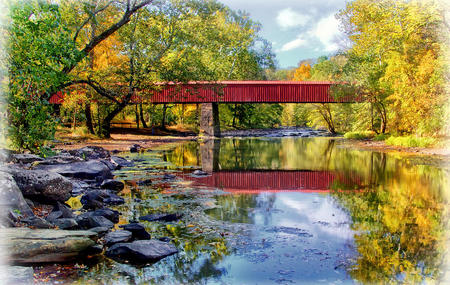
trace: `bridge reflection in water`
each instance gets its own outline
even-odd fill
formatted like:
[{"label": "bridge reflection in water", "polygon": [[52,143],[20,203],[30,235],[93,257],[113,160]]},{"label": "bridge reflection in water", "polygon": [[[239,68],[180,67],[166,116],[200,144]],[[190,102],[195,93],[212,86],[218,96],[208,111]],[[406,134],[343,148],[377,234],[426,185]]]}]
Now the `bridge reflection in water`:
[{"label": "bridge reflection in water", "polygon": [[[334,189],[360,189],[362,183],[360,178],[354,174],[330,170],[292,169],[269,169],[259,168],[263,165],[252,165],[244,162],[243,168],[222,169],[228,165],[223,161],[219,161],[221,149],[220,140],[206,140],[199,145],[199,149],[192,150],[193,152],[200,153],[200,157],[196,159],[199,165],[201,160],[201,168],[208,175],[194,175],[190,173],[185,173],[181,175],[184,180],[191,181],[197,186],[205,186],[211,188],[216,188],[234,194],[256,194],[262,192],[321,192],[326,193]],[[240,157],[238,153],[244,150],[233,147],[233,153]],[[189,152],[189,148],[183,149],[180,155],[184,158],[185,152]]]},{"label": "bridge reflection in water", "polygon": [[197,185],[203,185],[209,187],[216,188],[235,194],[256,194],[260,192],[289,192],[293,191],[308,192],[328,192],[336,186],[348,188],[354,188],[357,184],[355,180],[331,171],[323,171],[279,170],[272,171],[268,170],[258,171],[223,171],[213,172],[209,175],[203,176],[183,175],[185,180],[192,181]]}]

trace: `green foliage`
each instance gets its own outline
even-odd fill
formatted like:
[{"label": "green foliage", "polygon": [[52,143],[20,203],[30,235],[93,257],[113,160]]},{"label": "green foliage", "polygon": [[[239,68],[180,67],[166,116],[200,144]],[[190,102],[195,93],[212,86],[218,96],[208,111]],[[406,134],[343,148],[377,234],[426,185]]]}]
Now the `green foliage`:
[{"label": "green foliage", "polygon": [[8,103],[9,119],[10,124],[8,129],[8,133],[11,145],[14,149],[22,150],[26,149],[34,153],[40,153],[41,146],[48,140],[53,139],[56,128],[56,122],[50,111],[51,107],[49,104],[42,101],[37,98],[33,100],[26,98],[15,97],[10,94]]},{"label": "green foliage", "polygon": [[219,108],[221,124],[223,126],[235,128],[270,128],[275,127],[281,124],[281,116],[284,108],[279,104],[220,104]]},{"label": "green foliage", "polygon": [[11,142],[11,146],[19,150],[27,149],[33,152],[38,152],[41,145],[54,137],[56,122],[52,115],[51,109],[45,98],[50,87],[57,85],[66,80],[66,76],[61,72],[62,67],[76,60],[79,54],[71,41],[68,29],[62,25],[62,21],[58,5],[42,2],[25,2],[19,1],[11,4],[10,11],[11,22],[8,28],[9,43],[7,48],[8,54],[9,87],[8,94],[8,108],[9,122],[8,135]]},{"label": "green foliage", "polygon": [[389,135],[387,134],[377,134],[379,135],[375,135],[373,138],[374,141],[385,141],[388,137],[389,139]]},{"label": "green foliage", "polygon": [[348,132],[344,134],[344,137],[348,139],[353,139],[362,140],[372,138],[375,136],[375,132],[371,131],[354,131],[352,132]]},{"label": "green foliage", "polygon": [[410,135],[412,136],[400,136],[398,137],[392,136],[386,139],[385,142],[388,145],[396,146],[411,147],[428,147],[433,145],[436,143],[436,139],[429,137],[418,137],[414,136]]}]

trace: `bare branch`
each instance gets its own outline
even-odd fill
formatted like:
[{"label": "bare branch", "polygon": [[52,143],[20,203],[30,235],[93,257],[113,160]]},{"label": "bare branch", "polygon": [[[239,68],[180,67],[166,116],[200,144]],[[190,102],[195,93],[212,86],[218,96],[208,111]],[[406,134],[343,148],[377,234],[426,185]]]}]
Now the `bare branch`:
[{"label": "bare branch", "polygon": [[99,13],[107,9],[114,1],[110,1],[103,7],[97,10],[96,10],[91,14],[89,16],[81,25],[77,30],[74,36],[73,41],[75,42],[80,32],[84,27],[84,26],[88,24],[93,17]]},{"label": "bare branch", "polygon": [[68,74],[78,63],[80,61],[93,49],[104,40],[119,29],[130,21],[132,15],[137,11],[143,7],[154,1],[152,0],[145,0],[138,4],[134,5],[130,8],[130,1],[128,0],[127,3],[127,7],[125,12],[120,20],[112,25],[107,29],[97,36],[92,39],[82,50],[82,57],[78,61],[71,64],[63,69],[63,73]]},{"label": "bare branch", "polygon": [[86,84],[91,87],[100,95],[118,104],[122,103],[115,98],[120,96],[114,92],[107,90],[99,85],[98,83],[89,79],[87,80],[81,79],[79,80],[74,80],[63,84],[63,85],[59,86],[60,90],[68,87],[73,85],[82,84]]}]

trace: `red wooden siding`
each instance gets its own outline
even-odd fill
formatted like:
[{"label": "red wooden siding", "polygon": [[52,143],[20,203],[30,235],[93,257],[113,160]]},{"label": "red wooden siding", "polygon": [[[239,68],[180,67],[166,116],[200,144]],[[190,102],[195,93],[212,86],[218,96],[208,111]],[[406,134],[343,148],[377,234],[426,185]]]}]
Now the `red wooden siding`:
[{"label": "red wooden siding", "polygon": [[213,102],[224,103],[328,103],[336,102],[329,94],[331,82],[304,82],[282,81],[223,81],[215,84],[207,83],[193,83],[175,86],[171,85],[159,91],[141,91],[139,95],[136,95],[136,101],[147,101],[153,103],[209,103]]},{"label": "red wooden siding", "polygon": [[[222,81],[213,83],[209,82],[194,82],[186,84],[170,84],[160,85],[162,89],[158,91],[146,90],[140,90],[132,99],[132,103],[138,103],[143,102],[159,104],[162,103],[210,103],[214,102],[223,103],[333,103],[337,101],[328,93],[332,82],[306,82],[284,81]],[[50,100],[50,103],[59,104],[63,101],[60,98],[62,94],[54,94]],[[338,102],[351,102],[353,101],[343,99]]]}]

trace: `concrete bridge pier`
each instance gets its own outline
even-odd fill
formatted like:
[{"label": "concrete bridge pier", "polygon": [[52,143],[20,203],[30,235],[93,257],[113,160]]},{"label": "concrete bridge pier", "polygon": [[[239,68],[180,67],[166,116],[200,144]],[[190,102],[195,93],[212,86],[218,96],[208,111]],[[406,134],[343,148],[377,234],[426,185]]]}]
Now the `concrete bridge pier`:
[{"label": "concrete bridge pier", "polygon": [[211,137],[221,137],[220,130],[219,111],[219,107],[218,103],[202,103],[201,106],[200,129],[200,136]]}]

